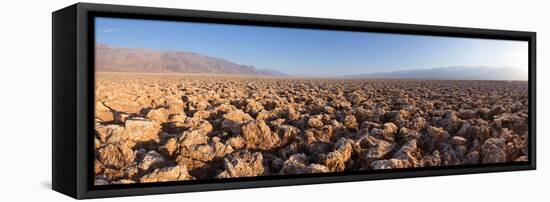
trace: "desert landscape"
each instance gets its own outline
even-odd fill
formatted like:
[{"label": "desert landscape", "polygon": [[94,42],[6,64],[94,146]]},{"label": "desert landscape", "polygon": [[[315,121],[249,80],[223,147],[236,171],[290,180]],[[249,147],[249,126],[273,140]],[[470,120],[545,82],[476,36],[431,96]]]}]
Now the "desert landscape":
[{"label": "desert landscape", "polygon": [[336,78],[330,79],[269,76],[256,70],[252,76],[201,74],[103,72],[96,72],[95,99],[95,185],[139,183],[279,175],[409,168],[528,161],[528,81],[488,81],[369,79]]},{"label": "desert landscape", "polygon": [[97,18],[95,24],[95,50],[94,58],[95,84],[94,185],[105,185],[240,178],[328,173],[377,172],[383,170],[519,162],[529,162],[529,125],[528,42],[520,41],[370,32],[207,23]]}]

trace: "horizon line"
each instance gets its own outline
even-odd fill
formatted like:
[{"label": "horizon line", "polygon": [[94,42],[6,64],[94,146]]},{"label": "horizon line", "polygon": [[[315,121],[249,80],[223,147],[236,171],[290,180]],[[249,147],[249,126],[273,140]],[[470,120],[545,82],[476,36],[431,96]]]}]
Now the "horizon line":
[{"label": "horizon line", "polygon": [[[142,47],[138,48],[126,47],[108,44],[107,43],[95,42],[95,45],[103,45],[109,48],[134,49],[139,49],[152,51],[163,52],[176,52],[196,54],[207,57],[224,60],[238,65],[245,66],[253,67],[259,70],[268,71],[270,70],[285,74],[288,76],[303,77],[310,77],[321,78],[325,77],[327,78],[342,77],[361,76],[359,75],[375,74],[388,73],[408,71],[422,70],[439,69],[456,68],[460,67],[467,68],[512,68],[522,70],[521,67],[509,66],[501,66],[479,65],[471,65],[473,66],[465,65],[455,65],[441,66],[421,68],[412,68],[400,69],[392,71],[379,71],[365,72],[353,74],[344,74],[329,76],[331,75],[312,75],[296,74],[292,74],[285,72],[281,70],[270,68],[265,68],[254,65],[244,64],[240,64],[224,58],[207,54],[196,52],[178,49],[166,49],[144,48]],[[366,67],[365,69],[374,68],[372,67]],[[331,67],[334,68],[342,68],[340,67]],[[389,68],[388,66],[383,68]]]}]

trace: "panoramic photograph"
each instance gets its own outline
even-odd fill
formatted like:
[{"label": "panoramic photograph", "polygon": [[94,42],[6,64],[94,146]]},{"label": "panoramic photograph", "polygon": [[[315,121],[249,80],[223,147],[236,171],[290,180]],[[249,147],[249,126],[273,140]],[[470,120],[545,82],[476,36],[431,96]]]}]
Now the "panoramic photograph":
[{"label": "panoramic photograph", "polygon": [[297,176],[318,173],[338,173],[371,172],[375,170],[477,165],[528,161],[528,42],[522,41],[308,29],[96,17],[95,22],[95,82],[94,185],[107,185],[292,175]]}]

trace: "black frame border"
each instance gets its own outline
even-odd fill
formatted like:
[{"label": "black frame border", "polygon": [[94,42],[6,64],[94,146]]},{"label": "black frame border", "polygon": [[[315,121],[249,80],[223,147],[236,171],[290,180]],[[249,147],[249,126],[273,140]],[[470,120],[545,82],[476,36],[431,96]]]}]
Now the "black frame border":
[{"label": "black frame border", "polygon": [[[536,170],[536,75],[536,32],[530,32],[483,29],[437,26],[359,21],[313,18],[206,11],[97,4],[79,3],[75,5],[76,13],[76,81],[76,140],[76,193],[75,198],[90,198],[137,195],[173,193],[218,190],[327,183],[387,179],[465,174],[527,170]],[[94,60],[95,35],[94,22],[94,17],[108,17],[212,23],[318,29],[404,34],[512,40],[525,41],[529,42],[529,158],[529,162],[519,162],[473,165],[447,166],[431,168],[415,168],[387,170],[334,173],[299,175],[255,177],[217,180],[206,180],[196,181],[97,186],[93,186],[93,161],[94,157],[93,142],[94,124],[93,118],[94,110],[94,83],[95,79]]]}]

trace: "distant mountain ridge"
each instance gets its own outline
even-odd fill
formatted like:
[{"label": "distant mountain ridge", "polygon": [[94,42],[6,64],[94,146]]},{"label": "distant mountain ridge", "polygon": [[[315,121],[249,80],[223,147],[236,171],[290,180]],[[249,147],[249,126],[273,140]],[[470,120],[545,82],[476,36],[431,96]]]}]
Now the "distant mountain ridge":
[{"label": "distant mountain ridge", "polygon": [[[224,59],[203,55],[197,53],[180,51],[161,51],[148,49],[132,48],[122,48],[98,43],[96,46],[96,57],[95,64],[97,71],[128,72],[157,73],[186,73],[209,74],[247,75],[256,76],[270,76],[285,77],[290,75],[271,69],[259,69],[253,66],[241,65]],[[452,67],[446,67],[426,69],[419,69],[396,71],[348,75],[337,78],[387,79],[412,79],[435,80],[528,80],[527,73],[511,67],[478,67],[454,66]]]},{"label": "distant mountain ridge", "polygon": [[252,75],[257,76],[286,76],[286,74],[274,70],[266,69],[258,69],[254,66],[240,65],[224,59],[207,56],[196,53],[179,51],[160,51],[147,49],[131,48],[121,48],[103,44],[96,44],[96,58],[95,62],[97,71],[131,72],[154,73],[187,73],[210,74]]},{"label": "distant mountain ridge", "polygon": [[438,80],[527,80],[528,76],[527,72],[524,72],[515,68],[509,67],[478,67],[456,66],[448,67],[425,69],[419,69],[385,72],[350,75],[344,76],[348,78],[365,78],[388,79],[415,79]]}]

